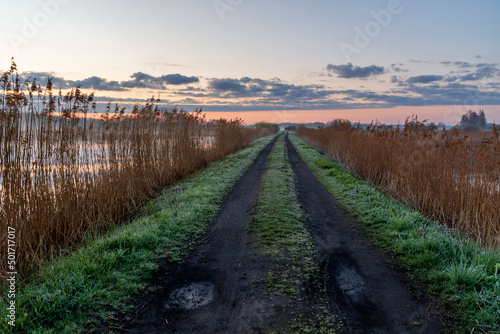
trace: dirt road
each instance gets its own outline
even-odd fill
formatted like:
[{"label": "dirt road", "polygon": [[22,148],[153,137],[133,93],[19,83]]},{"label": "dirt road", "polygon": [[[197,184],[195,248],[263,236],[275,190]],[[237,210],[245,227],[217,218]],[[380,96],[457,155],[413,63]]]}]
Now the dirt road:
[{"label": "dirt road", "polygon": [[307,223],[318,249],[318,261],[320,261],[326,287],[330,297],[337,305],[345,325],[345,332],[354,333],[437,333],[437,322],[429,316],[425,305],[419,304],[408,290],[406,284],[400,279],[398,274],[387,266],[388,260],[380,250],[373,246],[368,238],[364,236],[360,228],[340,210],[336,202],[313,174],[288,139],[287,144],[291,166],[296,176],[299,199],[306,214]]},{"label": "dirt road", "polygon": [[[251,210],[258,197],[260,181],[266,170],[266,161],[276,140],[272,141],[259,155],[228,194],[216,218],[210,223],[208,230],[183,264],[162,263],[160,269],[150,284],[157,287],[156,291],[138,300],[128,319],[112,325],[133,333],[266,333],[286,328],[291,316],[281,311],[280,300],[266,293],[265,286],[259,285],[270,266],[269,260],[255,253],[256,242],[246,232]],[[296,178],[296,186],[301,206],[306,215],[307,228],[314,240],[317,248],[317,261],[321,264],[322,288],[326,290],[332,308],[326,311],[336,313],[342,320],[341,333],[438,333],[438,323],[427,314],[427,306],[419,303],[409,291],[397,272],[391,270],[386,263],[388,259],[363,236],[353,219],[345,216],[335,201],[311,172],[287,139],[287,146],[290,162]],[[303,295],[295,299],[298,304],[316,300],[314,296]]]}]

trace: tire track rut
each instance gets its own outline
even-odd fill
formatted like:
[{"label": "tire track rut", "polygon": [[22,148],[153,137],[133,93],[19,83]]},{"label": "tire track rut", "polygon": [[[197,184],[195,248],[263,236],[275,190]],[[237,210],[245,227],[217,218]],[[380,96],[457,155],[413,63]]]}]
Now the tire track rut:
[{"label": "tire track rut", "polygon": [[438,333],[438,325],[435,319],[428,315],[427,306],[419,302],[409,291],[406,285],[399,277],[398,273],[386,266],[387,257],[364,236],[360,228],[345,215],[331,195],[311,171],[299,155],[287,136],[286,141],[290,162],[296,178],[298,197],[306,217],[306,223],[318,249],[318,261],[320,261],[324,278],[323,282],[331,300],[337,305],[345,326],[344,333]]}]

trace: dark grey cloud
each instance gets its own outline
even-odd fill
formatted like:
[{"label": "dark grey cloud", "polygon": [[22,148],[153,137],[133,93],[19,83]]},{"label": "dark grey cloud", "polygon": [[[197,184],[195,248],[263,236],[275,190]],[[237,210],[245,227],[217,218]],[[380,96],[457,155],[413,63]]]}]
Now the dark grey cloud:
[{"label": "dark grey cloud", "polygon": [[184,76],[180,74],[167,74],[169,75],[164,75],[159,78],[159,79],[164,81],[166,83],[172,85],[177,85],[195,83],[199,82],[199,78],[192,76],[190,77]]},{"label": "dark grey cloud", "polygon": [[[461,70],[457,71],[451,71],[445,79],[445,81],[451,82],[458,81],[462,82],[471,81],[475,81],[492,78],[500,75],[500,71],[497,66],[499,65],[495,63],[473,63],[461,61],[443,61],[439,63],[446,66],[452,66],[457,67]],[[482,56],[478,55],[475,58],[479,59]]]},{"label": "dark grey cloud", "polygon": [[208,85],[208,97],[258,98],[262,101],[271,100],[276,102],[289,103],[295,101],[323,99],[330,95],[333,91],[327,89],[322,85],[296,85],[284,83],[280,79],[276,78],[266,80],[258,78],[243,77],[239,79],[225,78],[222,79],[218,78],[210,79]]},{"label": "dark grey cloud", "polygon": [[496,91],[481,91],[474,85],[466,85],[458,83],[450,83],[443,85],[436,84],[421,86],[413,85],[404,90],[396,89],[386,92],[361,91],[357,90],[345,90],[335,92],[338,94],[344,94],[348,97],[357,99],[358,103],[363,103],[358,101],[374,102],[379,107],[410,106],[445,105],[461,105],[468,104],[472,101],[477,105],[495,105],[500,104],[500,92]]},{"label": "dark grey cloud", "polygon": [[409,72],[409,70],[403,68],[403,63],[393,63],[395,64],[391,64],[391,69],[396,72]]},{"label": "dark grey cloud", "polygon": [[410,106],[424,105],[424,101],[413,96],[407,95],[401,95],[385,93],[381,93],[370,91],[344,90],[337,93],[345,94],[352,98],[364,100],[369,101],[373,103],[379,107],[391,107],[401,105],[412,105]]},{"label": "dark grey cloud", "polygon": [[170,74],[156,77],[142,72],[137,72],[131,75],[132,80],[121,82],[121,85],[128,88],[165,88],[169,85],[180,85],[194,83],[200,82],[198,78],[193,76],[191,77],[184,76],[180,74]]},{"label": "dark grey cloud", "polygon": [[63,78],[57,76],[50,72],[24,72],[20,75],[23,79],[28,80],[26,79],[34,80],[42,86],[46,86],[49,78],[51,78],[52,83],[53,87],[57,89],[60,88],[65,89],[79,87],[86,89],[98,90],[113,91],[122,91],[127,90],[121,86],[119,82],[115,81],[108,81],[107,79],[95,76],[90,77],[82,80],[66,80]]},{"label": "dark grey cloud", "polygon": [[209,83],[208,87],[216,91],[230,92],[237,93],[245,92],[247,90],[247,86],[246,86],[241,83],[246,83],[246,81],[243,81],[235,79],[212,79]]},{"label": "dark grey cloud", "polygon": [[107,81],[106,79],[94,76],[83,80],[74,81],[72,86],[79,86],[82,88],[96,90],[121,91],[126,90],[120,86],[119,82],[115,81]]},{"label": "dark grey cloud", "polygon": [[239,80],[241,83],[245,83],[246,84],[251,82],[255,80],[261,80],[259,79],[253,79],[249,77],[243,77]]},{"label": "dark grey cloud", "polygon": [[448,66],[457,66],[461,68],[470,68],[474,66],[475,65],[468,62],[460,61],[442,61],[441,64]]},{"label": "dark grey cloud", "polygon": [[500,92],[483,90],[479,89],[477,85],[468,85],[456,82],[452,82],[444,85],[416,86],[409,87],[410,91],[418,95],[421,100],[425,101],[426,104],[447,105],[459,105],[466,104],[473,100],[476,105],[493,105],[500,104]]},{"label": "dark grey cloud", "polygon": [[495,105],[500,103],[500,92],[496,91],[491,91],[481,90],[475,85],[468,85],[456,82],[452,82],[444,85],[418,86],[414,86],[410,88],[411,92],[418,94],[421,100],[425,101],[426,104],[447,105],[457,105],[468,104],[472,99],[476,105]]},{"label": "dark grey cloud", "polygon": [[460,81],[475,81],[487,78],[492,78],[498,75],[500,75],[500,70],[497,68],[496,64],[477,64],[476,67],[476,71],[460,77]]},{"label": "dark grey cloud", "polygon": [[355,66],[351,63],[343,65],[338,65],[328,64],[326,68],[327,71],[335,73],[338,77],[343,78],[366,78],[372,75],[376,75],[381,74],[385,72],[385,67],[373,65],[365,67]]},{"label": "dark grey cloud", "polygon": [[430,83],[435,81],[439,81],[443,80],[444,76],[438,75],[421,75],[419,76],[415,76],[408,78],[406,82],[412,84],[421,83],[425,84]]},{"label": "dark grey cloud", "polygon": [[44,86],[47,84],[47,79],[52,77],[52,81],[53,85],[59,84],[65,86],[62,88],[66,88],[67,83],[64,79],[60,78],[58,78],[56,74],[52,72],[39,72],[30,71],[26,72],[22,72],[20,76],[22,80],[28,80],[32,81],[34,80],[41,85]]},{"label": "dark grey cloud", "polygon": [[200,82],[198,78],[193,76],[192,77],[184,76],[180,74],[169,74],[157,77],[140,72],[135,73],[130,76],[132,80],[119,82],[117,81],[108,81],[107,79],[95,76],[90,77],[82,80],[67,80],[50,72],[24,72],[20,75],[24,80],[29,79],[31,80],[35,79],[40,85],[45,86],[50,77],[54,88],[60,88],[64,89],[73,88],[79,86],[85,89],[89,89],[99,91],[125,91],[131,88],[165,89],[169,85],[181,85]]}]

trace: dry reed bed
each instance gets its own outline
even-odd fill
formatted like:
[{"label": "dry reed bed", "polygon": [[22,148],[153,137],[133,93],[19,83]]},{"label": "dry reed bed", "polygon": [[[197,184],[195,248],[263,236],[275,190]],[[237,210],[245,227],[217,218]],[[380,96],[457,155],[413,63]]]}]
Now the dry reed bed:
[{"label": "dry reed bed", "polygon": [[374,125],[365,130],[354,128],[347,122],[335,122],[333,127],[316,129],[299,128],[297,134],[313,145],[322,149],[331,157],[335,159],[352,171],[376,185],[386,189],[390,194],[432,218],[468,237],[472,237],[483,245],[500,246],[500,143],[497,131],[477,133],[473,135],[455,130],[445,131],[428,131],[424,123],[414,119],[406,121],[404,129],[390,128]]},{"label": "dry reed bed", "polygon": [[84,94],[77,88],[66,94],[53,95],[50,80],[45,90],[34,82],[20,82],[15,63],[12,62],[11,70],[0,73],[0,178],[0,273],[6,273],[7,237],[8,226],[16,229],[16,241],[17,271],[25,276],[37,269],[44,261],[60,254],[63,249],[76,247],[90,234],[106,231],[109,226],[126,221],[142,203],[173,182],[243,147],[256,138],[269,134],[268,130],[244,128],[239,120],[206,121],[201,111],[191,113],[175,110],[160,110],[153,98],[142,107],[136,106],[129,114],[122,109],[108,105],[106,113],[97,114],[93,94]]}]

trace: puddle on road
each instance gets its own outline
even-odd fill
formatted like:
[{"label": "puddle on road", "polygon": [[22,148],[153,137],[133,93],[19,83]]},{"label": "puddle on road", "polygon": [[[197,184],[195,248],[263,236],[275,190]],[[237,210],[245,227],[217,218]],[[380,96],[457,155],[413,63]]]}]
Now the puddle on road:
[{"label": "puddle on road", "polygon": [[198,308],[204,306],[208,304],[214,299],[215,293],[215,289],[214,285],[209,282],[196,282],[184,287],[175,290],[170,294],[169,298],[165,304],[165,309],[176,309],[189,310]]},{"label": "puddle on road", "polygon": [[354,262],[349,255],[341,252],[337,252],[330,255],[322,264],[323,265],[331,280],[329,290],[337,294],[341,294],[347,296],[353,303],[362,303],[367,296],[367,289],[365,280],[361,274],[358,271],[353,263]]},{"label": "puddle on road", "polygon": [[355,268],[350,268],[342,267],[335,278],[340,290],[345,294],[349,296],[355,302],[361,301],[366,290],[364,281],[362,277],[358,274]]}]

